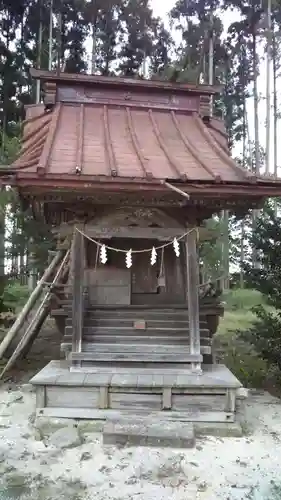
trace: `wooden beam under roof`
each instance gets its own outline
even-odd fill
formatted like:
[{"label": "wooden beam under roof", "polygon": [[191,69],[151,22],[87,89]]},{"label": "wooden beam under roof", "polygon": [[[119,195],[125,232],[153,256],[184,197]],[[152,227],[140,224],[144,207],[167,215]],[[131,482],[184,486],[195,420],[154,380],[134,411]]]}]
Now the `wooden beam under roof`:
[{"label": "wooden beam under roof", "polygon": [[[74,221],[73,223],[63,224],[56,228],[52,231],[60,238],[64,238],[72,234],[75,227],[77,228],[91,238],[96,239],[127,238],[134,239],[149,239],[163,241],[169,241],[181,237],[184,233],[188,231],[188,228],[171,228],[149,227],[144,228],[135,226],[131,227],[110,227],[108,228],[97,225],[86,224],[86,225]],[[219,237],[221,233],[217,230],[212,230],[202,227],[198,227],[199,240],[204,241]]]}]

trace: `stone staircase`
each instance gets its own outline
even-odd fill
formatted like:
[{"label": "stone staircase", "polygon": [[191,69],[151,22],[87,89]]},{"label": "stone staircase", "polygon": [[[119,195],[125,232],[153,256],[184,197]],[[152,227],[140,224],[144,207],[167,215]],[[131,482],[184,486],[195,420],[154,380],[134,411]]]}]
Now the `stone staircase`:
[{"label": "stone staircase", "polygon": [[[71,353],[72,359],[81,361],[85,366],[94,362],[108,363],[108,362],[185,363],[200,361],[190,354],[189,341],[189,331],[188,310],[181,308],[153,308],[130,306],[116,309],[116,307],[96,308],[89,308],[85,311],[82,341],[82,353]],[[211,351],[211,340],[206,320],[203,313],[200,319],[201,347],[201,354],[210,355]],[[65,333],[62,345],[62,350],[69,355],[71,351],[72,333],[72,326],[71,311],[66,320]]]}]

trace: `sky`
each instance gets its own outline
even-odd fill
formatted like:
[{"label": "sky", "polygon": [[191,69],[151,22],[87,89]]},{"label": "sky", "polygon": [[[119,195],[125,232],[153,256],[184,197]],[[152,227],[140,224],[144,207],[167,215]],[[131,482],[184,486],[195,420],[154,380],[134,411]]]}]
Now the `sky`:
[{"label": "sky", "polygon": [[151,2],[154,13],[157,16],[164,17],[171,9],[175,4],[175,0],[152,0]]}]

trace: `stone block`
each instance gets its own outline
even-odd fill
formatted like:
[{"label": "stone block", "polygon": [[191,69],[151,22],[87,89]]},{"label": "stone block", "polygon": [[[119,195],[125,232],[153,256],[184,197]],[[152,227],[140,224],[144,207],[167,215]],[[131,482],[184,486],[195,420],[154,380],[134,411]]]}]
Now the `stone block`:
[{"label": "stone block", "polygon": [[118,421],[109,420],[105,423],[103,431],[103,445],[130,446],[168,447],[174,448],[191,448],[195,446],[195,439],[193,425],[189,423],[165,421],[159,421],[128,419],[123,418]]},{"label": "stone block", "polygon": [[241,424],[238,422],[196,422],[194,425],[194,429],[196,437],[210,436],[221,437],[242,437],[244,433]]},{"label": "stone block", "polygon": [[51,435],[48,441],[48,444],[56,447],[57,448],[64,449],[77,447],[82,444],[82,440],[80,435],[75,427],[68,426],[68,427],[63,428],[56,431]]}]

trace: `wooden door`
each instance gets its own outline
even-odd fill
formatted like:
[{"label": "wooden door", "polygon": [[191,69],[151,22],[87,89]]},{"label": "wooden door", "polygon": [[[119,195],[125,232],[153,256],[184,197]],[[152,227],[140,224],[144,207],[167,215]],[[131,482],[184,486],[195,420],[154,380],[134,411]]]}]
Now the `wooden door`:
[{"label": "wooden door", "polygon": [[158,265],[151,266],[150,261],[150,254],[145,252],[145,253],[134,254],[133,258],[134,260],[132,268],[132,294],[152,294],[157,293],[158,289]]}]

